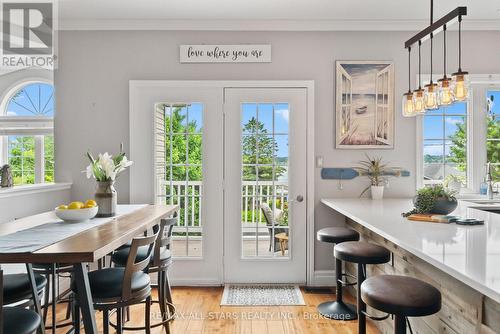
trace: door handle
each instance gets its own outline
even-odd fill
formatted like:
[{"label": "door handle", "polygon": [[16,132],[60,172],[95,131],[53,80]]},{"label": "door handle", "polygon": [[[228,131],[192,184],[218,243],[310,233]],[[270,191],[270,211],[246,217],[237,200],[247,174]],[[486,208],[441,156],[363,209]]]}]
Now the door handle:
[{"label": "door handle", "polygon": [[296,200],[298,202],[303,202],[304,198],[302,195],[297,195]]}]

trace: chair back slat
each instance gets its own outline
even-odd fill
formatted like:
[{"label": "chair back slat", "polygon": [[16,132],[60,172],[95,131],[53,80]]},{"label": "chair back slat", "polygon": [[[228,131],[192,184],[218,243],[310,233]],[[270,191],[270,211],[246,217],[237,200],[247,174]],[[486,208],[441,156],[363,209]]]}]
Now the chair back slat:
[{"label": "chair back slat", "polygon": [[[130,250],[125,269],[122,288],[122,299],[126,300],[130,298],[132,293],[131,283],[133,274],[138,272],[143,271],[149,266],[153,252],[153,248],[156,240],[158,236],[158,232],[157,232],[149,236],[141,237],[137,237],[133,239],[131,245]],[[139,248],[144,246],[149,246],[146,258],[136,263],[136,258]]]},{"label": "chair back slat", "polygon": [[159,229],[159,233],[158,238],[155,244],[155,247],[153,261],[153,266],[156,267],[160,266],[162,248],[170,249],[170,244],[172,237],[173,229],[177,222],[177,216],[169,218],[161,219]]}]

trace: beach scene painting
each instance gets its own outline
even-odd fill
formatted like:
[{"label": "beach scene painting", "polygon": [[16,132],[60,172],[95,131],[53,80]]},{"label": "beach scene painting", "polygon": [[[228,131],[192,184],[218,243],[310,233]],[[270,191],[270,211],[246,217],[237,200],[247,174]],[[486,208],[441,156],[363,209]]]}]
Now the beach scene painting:
[{"label": "beach scene painting", "polygon": [[336,61],[336,148],[353,149],[390,149],[394,147],[394,64],[389,61]]}]

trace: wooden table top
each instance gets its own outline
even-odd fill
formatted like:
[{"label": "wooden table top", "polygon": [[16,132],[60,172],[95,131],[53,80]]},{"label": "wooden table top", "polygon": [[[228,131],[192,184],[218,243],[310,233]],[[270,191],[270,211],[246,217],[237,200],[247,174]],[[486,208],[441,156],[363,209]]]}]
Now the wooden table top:
[{"label": "wooden table top", "polygon": [[[107,223],[89,229],[82,232],[33,252],[5,253],[0,253],[0,263],[67,263],[94,262],[121,246],[154,225],[162,218],[170,216],[180,208],[176,205],[149,205],[132,212],[116,218]],[[45,213],[24,218],[8,223],[0,224],[0,235],[4,235],[57,220],[53,212]]]}]

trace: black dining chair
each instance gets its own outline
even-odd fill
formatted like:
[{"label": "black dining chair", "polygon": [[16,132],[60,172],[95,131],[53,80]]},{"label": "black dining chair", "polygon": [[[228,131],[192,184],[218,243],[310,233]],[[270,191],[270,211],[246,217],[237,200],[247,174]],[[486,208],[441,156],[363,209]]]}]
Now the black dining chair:
[{"label": "black dining chair", "polygon": [[[40,326],[41,322],[41,317],[36,313],[21,307],[4,307],[4,292],[0,296],[0,314],[1,334],[34,334]],[[3,290],[4,284],[4,278],[3,271],[0,270],[0,289]]]},{"label": "black dining chair", "polygon": [[[169,322],[172,321],[175,313],[175,307],[173,303],[171,290],[168,275],[168,270],[172,263],[172,256],[170,246],[174,226],[177,224],[178,217],[171,217],[173,218],[161,219],[159,226],[154,226],[153,230],[158,230],[158,237],[155,243],[150,265],[148,268],[148,273],[157,273],[158,289],[158,300],[152,300],[153,304],[158,302],[162,316],[162,321],[151,325],[151,329],[163,325],[167,333],[170,333]],[[124,247],[114,252],[112,256],[112,261],[116,266],[125,267],[131,253],[131,247]],[[147,247],[140,247],[137,253],[136,261],[140,261],[146,257],[148,251]],[[137,331],[146,329],[143,327],[124,327],[125,330],[133,330]]]},{"label": "black dining chair", "polygon": [[[20,273],[16,274],[9,274],[3,275],[3,305],[15,304],[20,307],[30,306],[33,305],[33,296],[29,279],[28,274],[24,273]],[[45,277],[39,274],[34,274],[38,296],[42,295],[47,284],[47,281]]]},{"label": "black dining chair", "polygon": [[[123,308],[128,306],[145,302],[145,332],[150,334],[151,283],[147,270],[151,262],[154,246],[158,233],[154,233],[153,235],[134,238],[131,243],[130,254],[125,267],[119,267],[107,268],[93,271],[88,273],[90,288],[95,309],[103,312],[103,330],[104,334],[109,334],[109,311],[116,309],[117,320],[116,327],[117,333],[123,333]],[[75,333],[79,334],[80,313],[78,304],[75,302],[74,318],[75,324]],[[138,260],[137,255],[140,248],[147,246],[147,251],[144,258]],[[72,291],[77,294],[76,282],[72,282]]]}]

